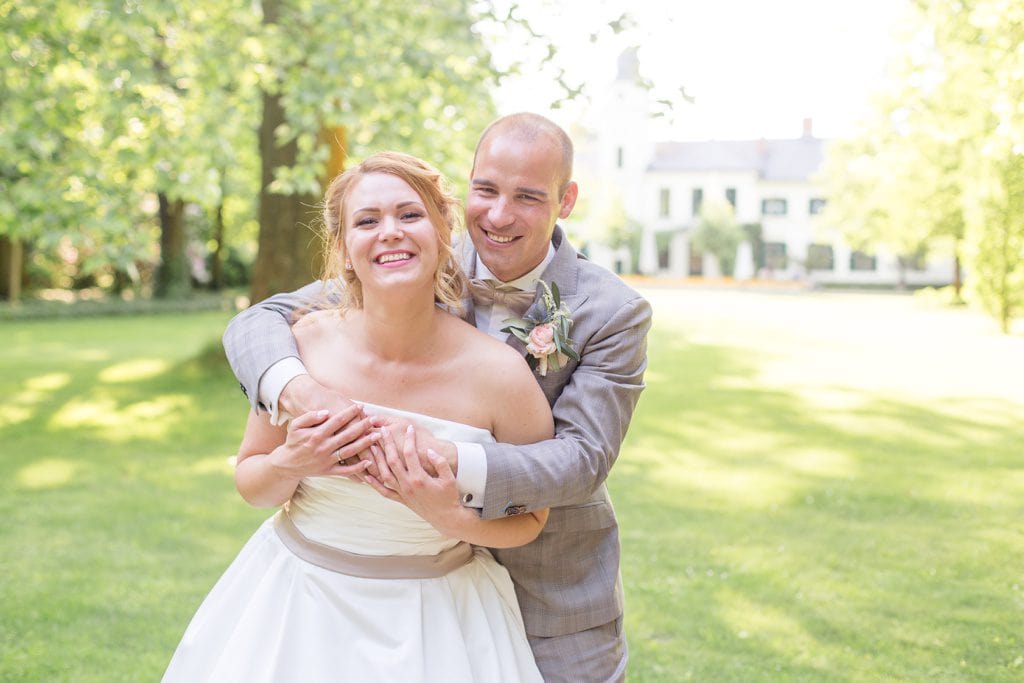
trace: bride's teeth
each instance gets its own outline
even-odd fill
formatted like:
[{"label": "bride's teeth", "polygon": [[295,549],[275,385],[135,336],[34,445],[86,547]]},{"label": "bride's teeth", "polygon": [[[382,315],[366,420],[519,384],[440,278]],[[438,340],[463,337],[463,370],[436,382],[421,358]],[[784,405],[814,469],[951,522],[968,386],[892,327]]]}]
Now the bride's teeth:
[{"label": "bride's teeth", "polygon": [[388,254],[382,255],[377,259],[378,263],[387,263],[397,261],[408,260],[412,256],[406,253],[402,254],[394,253],[396,254]]}]

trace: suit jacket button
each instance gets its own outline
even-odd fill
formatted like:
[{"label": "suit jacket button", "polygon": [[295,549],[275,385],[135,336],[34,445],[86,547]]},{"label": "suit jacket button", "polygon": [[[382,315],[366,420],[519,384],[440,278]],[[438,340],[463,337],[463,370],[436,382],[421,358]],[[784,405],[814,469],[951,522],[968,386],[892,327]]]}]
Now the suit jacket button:
[{"label": "suit jacket button", "polygon": [[504,513],[507,516],[512,516],[522,514],[526,512],[526,505],[514,505],[510,504],[505,508]]}]

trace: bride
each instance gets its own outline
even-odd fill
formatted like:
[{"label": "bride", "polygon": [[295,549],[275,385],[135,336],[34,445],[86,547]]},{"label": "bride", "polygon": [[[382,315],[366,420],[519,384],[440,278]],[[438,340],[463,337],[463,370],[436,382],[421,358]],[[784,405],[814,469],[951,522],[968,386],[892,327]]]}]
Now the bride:
[{"label": "bride", "polygon": [[[539,681],[510,577],[484,547],[511,547],[533,541],[547,520],[546,510],[487,521],[460,505],[451,471],[430,454],[439,476],[407,493],[406,505],[383,497],[366,484],[341,476],[364,470],[369,464],[341,465],[354,449],[371,447],[382,469],[399,454],[413,474],[420,466],[411,429],[400,446],[386,429],[374,430],[369,419],[351,420],[352,414],[319,412],[294,417],[286,428],[273,426],[265,413],[250,413],[237,460],[235,480],[243,499],[258,507],[283,507],[254,534],[196,612],[164,675],[164,681]],[[520,355],[441,308],[457,309],[464,280],[453,257],[451,234],[459,212],[439,173],[425,162],[401,153],[381,152],[335,179],[326,192],[324,217],[329,241],[325,282],[343,280],[340,306],[308,313],[294,325],[301,356],[313,378],[354,398],[368,415],[403,417],[439,437],[462,441],[529,443],[552,437],[553,425],[548,403]],[[429,510],[440,531],[411,510]]]}]

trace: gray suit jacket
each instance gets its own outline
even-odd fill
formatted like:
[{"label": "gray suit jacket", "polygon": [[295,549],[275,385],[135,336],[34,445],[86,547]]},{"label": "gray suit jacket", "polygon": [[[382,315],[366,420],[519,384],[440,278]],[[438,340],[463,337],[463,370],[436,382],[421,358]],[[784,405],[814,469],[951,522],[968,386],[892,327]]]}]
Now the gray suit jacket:
[{"label": "gray suit jacket", "polygon": [[[527,446],[486,445],[488,472],[483,511],[484,518],[494,518],[519,511],[551,507],[550,519],[538,539],[524,547],[493,551],[514,580],[528,634],[535,636],[566,635],[607,623],[622,615],[623,600],[619,566],[618,527],[604,481],[617,456],[642,388],[646,361],[646,337],[652,320],[649,303],[612,273],[583,259],[557,227],[552,240],[557,252],[541,277],[557,284],[574,322],[570,333],[581,358],[538,380],[553,409],[556,438]],[[311,285],[296,293],[272,297],[235,317],[223,335],[229,361],[254,407],[259,378],[273,363],[285,357],[298,355],[293,338],[281,322],[303,299],[319,291],[320,285]],[[475,274],[476,255],[467,239],[460,255],[467,274]],[[525,354],[525,346],[511,334],[507,342]],[[467,306],[469,322],[473,322],[472,306]]]}]

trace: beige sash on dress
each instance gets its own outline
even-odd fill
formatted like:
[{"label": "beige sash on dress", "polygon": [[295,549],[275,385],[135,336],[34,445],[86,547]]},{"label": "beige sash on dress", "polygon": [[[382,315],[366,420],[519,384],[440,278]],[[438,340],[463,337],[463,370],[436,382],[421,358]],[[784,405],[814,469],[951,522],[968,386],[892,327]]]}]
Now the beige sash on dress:
[{"label": "beige sash on dress", "polygon": [[468,563],[474,556],[472,545],[462,542],[436,555],[380,556],[356,554],[311,540],[301,533],[285,510],[281,510],[273,517],[273,526],[282,543],[298,557],[312,564],[328,570],[356,577],[378,579],[415,579],[438,578]]}]

